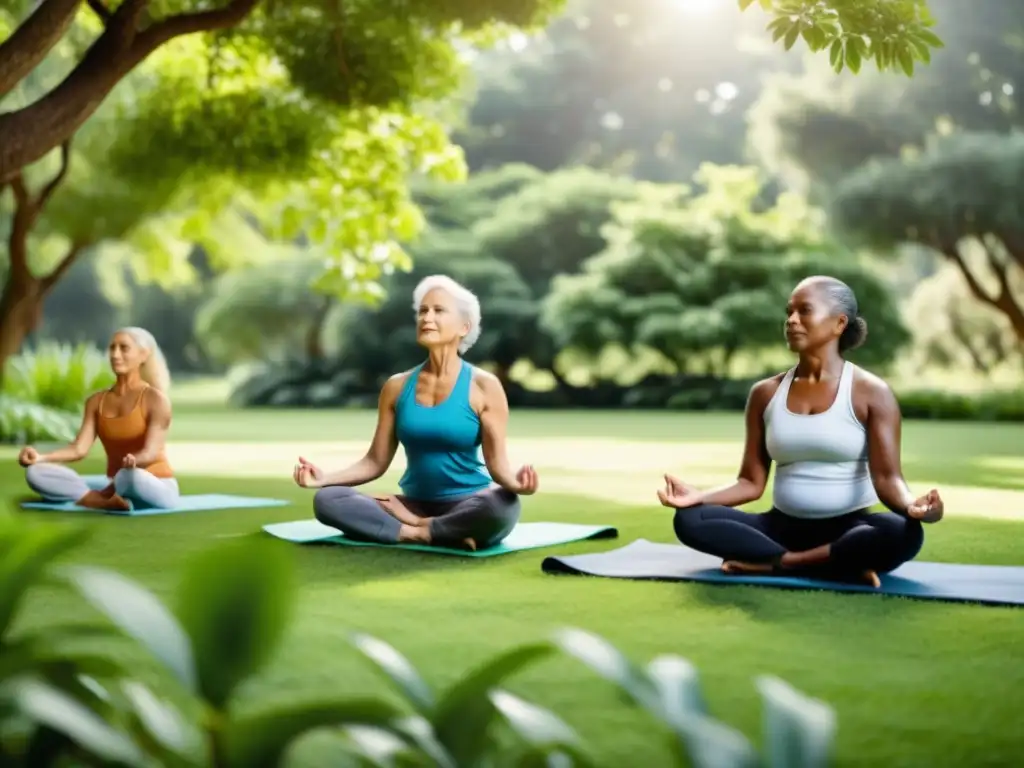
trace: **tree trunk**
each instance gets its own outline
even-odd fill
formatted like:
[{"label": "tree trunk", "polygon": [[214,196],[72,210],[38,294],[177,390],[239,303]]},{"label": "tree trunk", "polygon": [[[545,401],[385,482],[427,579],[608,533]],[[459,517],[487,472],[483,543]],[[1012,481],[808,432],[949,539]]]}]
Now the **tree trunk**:
[{"label": "tree trunk", "polygon": [[964,277],[970,291],[974,297],[1004,314],[1009,321],[1018,340],[1024,344],[1024,308],[1014,293],[1011,283],[1010,270],[1015,268],[1021,257],[1011,249],[1009,245],[1004,242],[1009,258],[1001,259],[990,241],[984,241],[985,250],[990,268],[996,278],[999,288],[994,295],[983,286],[966,261],[955,244],[946,243],[937,249],[957,265]]},{"label": "tree trunk", "polygon": [[45,294],[42,289],[42,282],[34,277],[27,280],[8,280],[0,300],[0,385],[4,382],[7,361],[18,353],[25,338],[39,326],[42,316],[42,307]]}]

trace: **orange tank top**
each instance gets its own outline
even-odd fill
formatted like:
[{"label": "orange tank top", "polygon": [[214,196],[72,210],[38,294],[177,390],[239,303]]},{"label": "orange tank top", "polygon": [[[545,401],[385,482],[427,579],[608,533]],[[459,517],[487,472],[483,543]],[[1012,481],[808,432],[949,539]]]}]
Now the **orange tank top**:
[{"label": "orange tank top", "polygon": [[[97,435],[107,454],[107,477],[112,478],[123,466],[124,457],[129,454],[138,454],[144,449],[148,430],[147,418],[144,407],[144,397],[149,385],[142,389],[132,410],[124,416],[104,416],[103,408],[106,392],[102,395],[97,412]],[[147,465],[138,466],[158,478],[173,478],[173,472],[165,454],[162,450],[157,458]]]}]

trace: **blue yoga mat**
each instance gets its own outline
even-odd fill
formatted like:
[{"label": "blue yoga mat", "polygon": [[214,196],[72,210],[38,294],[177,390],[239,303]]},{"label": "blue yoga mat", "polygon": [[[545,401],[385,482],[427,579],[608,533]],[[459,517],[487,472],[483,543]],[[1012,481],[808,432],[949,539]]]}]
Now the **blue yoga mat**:
[{"label": "blue yoga mat", "polygon": [[276,499],[220,494],[181,495],[179,504],[170,508],[142,507],[134,507],[130,510],[99,510],[80,506],[72,502],[52,502],[40,501],[22,502],[21,506],[26,509],[43,510],[58,512],[85,512],[118,516],[147,516],[192,511],[204,511],[226,509],[257,508],[284,506],[289,502]]},{"label": "blue yoga mat", "polygon": [[355,540],[345,536],[336,529],[325,525],[316,520],[300,520],[264,525],[262,530],[278,538],[299,544],[326,543],[353,546],[385,547],[391,549],[403,549],[456,556],[481,558],[591,539],[616,538],[618,533],[616,528],[608,526],[545,522],[519,523],[509,536],[496,546],[483,550],[473,551],[418,544],[385,544]]},{"label": "blue yoga mat", "polygon": [[543,559],[541,567],[545,573],[587,575],[629,579],[704,582],[718,584],[740,584],[799,589],[810,589],[895,595],[914,598],[1002,605],[1024,605],[1024,567],[953,564],[913,561],[880,578],[882,588],[876,589],[866,585],[791,577],[756,575],[731,575],[720,572],[721,560],[677,544],[656,543],[641,539],[620,548],[606,552],[559,557],[551,556]]}]

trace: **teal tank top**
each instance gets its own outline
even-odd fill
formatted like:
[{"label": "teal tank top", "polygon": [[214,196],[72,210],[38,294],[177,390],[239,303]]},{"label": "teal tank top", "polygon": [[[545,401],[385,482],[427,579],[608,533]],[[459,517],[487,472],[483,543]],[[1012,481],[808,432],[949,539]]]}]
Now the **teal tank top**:
[{"label": "teal tank top", "polygon": [[407,456],[407,468],[399,483],[403,495],[411,499],[438,500],[472,494],[489,487],[492,480],[481,457],[482,430],[480,420],[469,404],[473,369],[467,362],[461,360],[461,369],[453,390],[445,401],[433,407],[424,406],[416,402],[416,386],[423,364],[416,367],[406,380],[395,407],[397,437]]}]

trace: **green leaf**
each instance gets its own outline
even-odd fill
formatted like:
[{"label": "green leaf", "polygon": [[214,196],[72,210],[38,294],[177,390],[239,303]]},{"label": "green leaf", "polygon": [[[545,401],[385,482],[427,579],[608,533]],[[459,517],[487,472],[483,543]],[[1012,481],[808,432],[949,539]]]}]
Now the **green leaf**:
[{"label": "green leaf", "polygon": [[945,46],[943,41],[931,31],[925,28],[919,28],[913,32],[913,37],[921,41],[932,48],[944,48]]},{"label": "green leaf", "polygon": [[238,685],[260,670],[277,649],[291,617],[296,580],[290,553],[275,542],[251,539],[236,541],[202,552],[188,563],[179,591],[178,615],[194,650],[199,690],[206,701],[217,710],[224,709]]},{"label": "green leaf", "polygon": [[560,649],[582,662],[603,678],[615,684],[635,702],[649,712],[660,716],[661,706],[657,691],[644,672],[603,638],[583,630],[575,629],[564,629],[555,634],[555,642]]},{"label": "green leaf", "polygon": [[740,11],[744,11],[748,8],[753,4],[754,0],[738,0]]},{"label": "green leaf", "polygon": [[488,698],[517,736],[529,746],[533,754],[544,757],[554,754],[566,754],[573,759],[570,764],[577,768],[584,768],[598,764],[586,754],[578,734],[566,723],[553,713],[528,702],[506,691],[494,689]]},{"label": "green leaf", "polygon": [[778,22],[776,26],[768,25],[772,32],[772,41],[775,42],[792,33],[795,39],[798,29],[798,25],[785,17],[780,17],[774,21]]},{"label": "green leaf", "polygon": [[9,549],[0,560],[0,637],[5,636],[28,590],[38,583],[56,559],[83,543],[90,533],[84,526],[74,526],[46,524],[10,531]]},{"label": "green leaf", "polygon": [[829,55],[830,63],[834,69],[842,64],[844,51],[843,41],[840,39],[835,39],[831,45]]},{"label": "green leaf", "polygon": [[417,672],[409,660],[389,644],[384,641],[365,634],[356,634],[352,639],[353,645],[395,684],[410,704],[418,711],[424,714],[431,712],[435,705],[435,697],[429,686]]},{"label": "green leaf", "polygon": [[647,675],[657,689],[667,724],[671,725],[683,722],[694,714],[707,715],[708,711],[701,691],[698,672],[690,662],[678,656],[666,655],[655,658],[647,665]]},{"label": "green leaf", "polygon": [[402,714],[400,710],[380,700],[364,698],[344,701],[319,701],[294,703],[280,706],[259,714],[236,718],[228,723],[223,733],[228,765],[238,768],[277,768],[290,745],[297,739],[315,729],[326,727],[343,727],[356,725],[373,726],[393,732],[389,725]]},{"label": "green leaf", "polygon": [[804,695],[782,680],[771,676],[762,676],[755,680],[764,705],[764,737],[768,768],[786,768],[791,765],[803,768],[823,768],[831,763],[836,725],[835,713],[827,704]]},{"label": "green leaf", "polygon": [[122,681],[120,690],[128,700],[142,727],[161,747],[180,755],[185,754],[198,743],[198,734],[174,706],[158,697],[147,686],[135,681]]},{"label": "green leaf", "polygon": [[910,46],[901,45],[896,48],[896,58],[902,70],[908,77],[913,76],[915,66]]},{"label": "green leaf", "polygon": [[799,22],[796,22],[790,27],[785,36],[783,42],[785,50],[790,50],[794,45],[801,31],[801,26]]},{"label": "green leaf", "polygon": [[[696,715],[677,730],[692,768],[760,768],[760,759],[750,742],[739,732],[711,718]],[[793,767],[799,764],[788,764]]]},{"label": "green leaf", "polygon": [[921,60],[926,63],[931,63],[931,48],[918,38],[912,37],[909,40],[910,44]]},{"label": "green leaf", "polygon": [[555,649],[549,641],[523,645],[504,652],[489,660],[455,684],[443,695],[435,708],[432,721],[439,740],[459,765],[470,763],[477,759],[484,748],[488,737],[488,727],[494,718],[496,711],[489,698],[491,689],[527,665],[549,654]]},{"label": "green leaf", "polygon": [[862,64],[863,43],[860,38],[854,37],[849,39],[845,49],[846,55],[845,63],[848,69],[855,74],[859,72]]},{"label": "green leaf", "polygon": [[13,693],[18,709],[35,722],[66,735],[85,750],[110,763],[125,765],[139,765],[143,760],[143,756],[138,748],[127,736],[113,728],[84,706],[55,688],[35,680],[24,680],[13,685]]},{"label": "green leaf", "polygon": [[128,635],[140,643],[157,659],[164,664],[189,691],[195,691],[197,679],[192,647],[184,630],[172,614],[155,595],[135,582],[114,572],[94,567],[77,566],[67,569],[68,579],[85,599]]},{"label": "green leaf", "polygon": [[406,742],[392,732],[376,726],[353,725],[345,727],[344,732],[351,743],[349,748],[351,752],[361,758],[363,762],[368,763],[375,768],[394,768],[398,756],[409,753],[410,747]]}]

